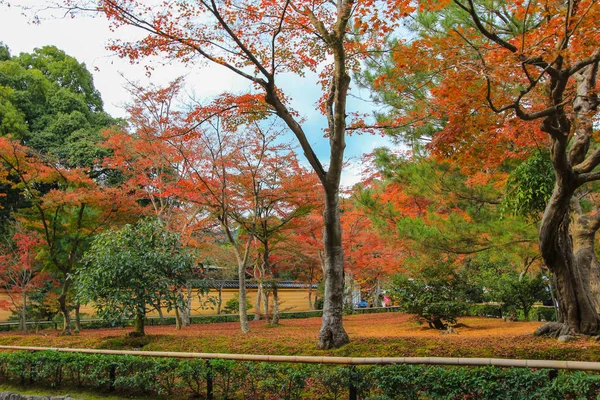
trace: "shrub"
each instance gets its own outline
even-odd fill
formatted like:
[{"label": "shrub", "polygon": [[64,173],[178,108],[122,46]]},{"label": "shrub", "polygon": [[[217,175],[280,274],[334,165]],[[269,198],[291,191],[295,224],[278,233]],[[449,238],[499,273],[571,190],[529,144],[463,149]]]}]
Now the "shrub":
[{"label": "shrub", "polygon": [[[466,310],[466,304],[462,295],[464,287],[459,277],[453,274],[441,274],[437,276],[423,277],[415,279],[402,276],[395,276],[392,280],[391,294],[395,299],[400,301],[400,305],[403,310],[410,313],[416,314],[427,322],[431,328],[439,329],[443,329],[447,327],[447,323],[455,323],[458,316],[463,315]],[[439,277],[444,275],[444,279]]]},{"label": "shrub", "polygon": [[[239,294],[238,296],[237,294],[228,301],[222,311],[226,314],[235,314],[239,312]],[[246,301],[246,308],[247,310],[253,308],[250,302],[247,298]]]}]

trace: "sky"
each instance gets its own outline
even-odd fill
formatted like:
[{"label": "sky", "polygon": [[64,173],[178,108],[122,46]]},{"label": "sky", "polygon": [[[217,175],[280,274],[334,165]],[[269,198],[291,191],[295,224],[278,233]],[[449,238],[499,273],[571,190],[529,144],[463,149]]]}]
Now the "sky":
[{"label": "sky", "polygon": [[[85,64],[94,77],[95,85],[102,95],[105,111],[116,117],[127,117],[123,106],[130,101],[130,96],[124,88],[125,79],[142,83],[152,83],[158,86],[165,85],[181,76],[185,76],[186,90],[197,98],[207,100],[225,91],[241,93],[251,90],[249,82],[222,67],[216,65],[190,68],[178,63],[163,64],[156,62],[152,64],[154,69],[150,77],[146,76],[145,64],[130,64],[128,60],[122,59],[105,48],[110,39],[118,38],[130,40],[140,37],[141,32],[128,26],[111,33],[107,20],[101,17],[55,18],[43,19],[40,24],[33,24],[31,15],[27,16],[16,6],[9,7],[0,0],[0,40],[6,44],[14,55],[48,45],[54,45]],[[277,83],[292,99],[292,106],[305,120],[303,127],[318,157],[327,165],[329,150],[327,140],[322,137],[326,120],[316,109],[316,103],[321,93],[314,74],[308,73],[305,78],[290,76],[280,77]],[[352,135],[347,138],[346,157],[348,163],[342,177],[342,185],[349,186],[360,180],[361,162],[362,155],[382,146],[394,147],[388,139],[379,135]],[[348,111],[372,112],[373,104],[359,99],[369,99],[369,93],[353,86],[348,103]],[[12,4],[35,6],[48,4],[41,0],[21,0]],[[290,133],[289,141],[293,142],[295,138]]]}]

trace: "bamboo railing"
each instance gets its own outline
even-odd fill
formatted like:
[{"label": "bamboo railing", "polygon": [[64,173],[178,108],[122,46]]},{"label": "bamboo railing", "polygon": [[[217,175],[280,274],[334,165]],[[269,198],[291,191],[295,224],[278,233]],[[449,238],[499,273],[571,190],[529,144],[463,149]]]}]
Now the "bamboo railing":
[{"label": "bamboo railing", "polygon": [[139,351],[66,348],[23,346],[12,346],[0,345],[0,350],[35,351],[52,351],[74,353],[103,354],[110,355],[132,355],[146,357],[162,357],[195,359],[224,359],[242,361],[267,362],[304,363],[341,365],[376,365],[399,364],[439,365],[448,366],[495,366],[502,367],[535,368],[592,371],[600,371],[600,362],[565,361],[553,360],[504,359],[498,358],[462,358],[440,357],[339,357],[317,356],[293,356],[211,353],[181,352]]}]

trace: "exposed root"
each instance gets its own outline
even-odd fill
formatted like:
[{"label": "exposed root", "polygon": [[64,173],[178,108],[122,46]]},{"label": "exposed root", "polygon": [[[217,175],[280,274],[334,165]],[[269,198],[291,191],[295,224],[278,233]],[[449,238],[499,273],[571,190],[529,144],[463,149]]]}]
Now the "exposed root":
[{"label": "exposed root", "polygon": [[538,336],[551,337],[557,339],[562,336],[573,336],[577,334],[572,328],[565,324],[557,322],[549,322],[537,328],[534,333],[534,336]]}]

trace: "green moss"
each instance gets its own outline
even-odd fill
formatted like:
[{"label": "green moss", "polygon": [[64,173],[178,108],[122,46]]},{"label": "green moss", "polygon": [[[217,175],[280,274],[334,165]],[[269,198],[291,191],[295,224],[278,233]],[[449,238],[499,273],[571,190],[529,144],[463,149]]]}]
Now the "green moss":
[{"label": "green moss", "polygon": [[[142,396],[136,396],[132,395],[124,396],[120,396],[112,394],[105,394],[92,392],[74,388],[65,388],[57,389],[32,387],[31,385],[23,386],[3,383],[5,384],[0,384],[0,392],[8,392],[34,396],[64,396],[68,394],[71,397],[75,399],[96,400],[121,400],[125,399],[138,400],[146,399],[151,400],[162,400],[168,398],[164,396],[150,396],[146,395]],[[173,399],[173,397],[169,397],[169,399]]]}]

